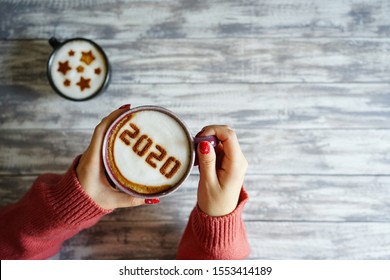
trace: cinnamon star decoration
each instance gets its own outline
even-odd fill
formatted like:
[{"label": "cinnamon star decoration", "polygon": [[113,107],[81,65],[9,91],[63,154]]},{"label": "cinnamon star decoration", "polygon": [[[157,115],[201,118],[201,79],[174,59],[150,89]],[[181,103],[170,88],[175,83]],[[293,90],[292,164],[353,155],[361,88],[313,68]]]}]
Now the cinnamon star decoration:
[{"label": "cinnamon star decoration", "polygon": [[94,72],[96,73],[94,74],[100,75],[101,71],[101,69],[99,68],[95,68]]},{"label": "cinnamon star decoration", "polygon": [[64,86],[70,87],[69,86],[71,85],[71,81],[68,79],[67,78],[64,82]]},{"label": "cinnamon star decoration", "polygon": [[80,62],[81,61],[87,64],[88,65],[89,65],[95,60],[95,56],[93,55],[91,50],[88,52],[82,52],[82,57],[80,58]]},{"label": "cinnamon star decoration", "polygon": [[90,88],[90,83],[91,79],[84,79],[81,75],[80,80],[76,85],[78,85],[79,86],[81,91],[82,91],[86,88]]},{"label": "cinnamon star decoration", "polygon": [[72,69],[69,65],[68,63],[70,62],[68,61],[63,62],[65,63],[59,62],[59,66],[58,71],[62,73],[64,75],[66,75],[67,72]]}]

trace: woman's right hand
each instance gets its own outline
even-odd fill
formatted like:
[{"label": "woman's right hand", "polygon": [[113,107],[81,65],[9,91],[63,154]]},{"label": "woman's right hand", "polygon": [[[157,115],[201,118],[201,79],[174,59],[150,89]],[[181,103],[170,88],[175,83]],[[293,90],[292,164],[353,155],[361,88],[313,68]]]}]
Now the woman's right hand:
[{"label": "woman's right hand", "polygon": [[234,211],[237,206],[241,189],[243,185],[245,173],[248,167],[248,163],[242,152],[235,132],[227,126],[217,125],[212,125],[202,129],[198,136],[205,136],[214,135],[218,138],[220,142],[215,150],[209,142],[202,142],[198,144],[197,152],[199,164],[200,178],[198,188],[198,205],[201,210],[210,216],[224,216]]},{"label": "woman's right hand", "polygon": [[151,204],[158,203],[159,199],[149,199],[145,200],[140,198],[133,197],[121,191],[114,190],[109,183],[105,174],[101,153],[104,135],[112,122],[123,113],[130,109],[130,105],[125,105],[116,110],[102,120],[96,127],[93,134],[90,145],[81,157],[76,170],[77,176],[81,185],[85,191],[98,205],[104,209],[112,209],[126,207],[133,207],[145,204]]}]

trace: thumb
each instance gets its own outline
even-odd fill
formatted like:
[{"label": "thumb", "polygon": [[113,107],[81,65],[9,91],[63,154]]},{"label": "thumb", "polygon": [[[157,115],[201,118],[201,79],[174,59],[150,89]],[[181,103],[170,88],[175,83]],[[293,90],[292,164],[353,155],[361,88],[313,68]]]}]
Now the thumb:
[{"label": "thumb", "polygon": [[218,181],[216,171],[216,154],[213,148],[210,143],[206,141],[203,141],[198,144],[197,152],[199,165],[200,179],[201,181],[209,183],[206,185],[213,184]]}]

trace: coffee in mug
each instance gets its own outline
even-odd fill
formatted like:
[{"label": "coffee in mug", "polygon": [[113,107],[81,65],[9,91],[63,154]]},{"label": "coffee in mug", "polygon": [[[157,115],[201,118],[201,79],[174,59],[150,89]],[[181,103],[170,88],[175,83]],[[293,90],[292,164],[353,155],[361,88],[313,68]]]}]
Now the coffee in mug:
[{"label": "coffee in mug", "polygon": [[177,189],[188,177],[193,167],[195,156],[195,145],[194,140],[186,126],[177,116],[167,109],[156,106],[142,106],[130,110],[123,114],[112,123],[105,136],[103,147],[103,160],[108,179],[121,190],[137,197],[161,197]]},{"label": "coffee in mug", "polygon": [[84,38],[76,38],[60,43],[55,38],[51,38],[49,43],[55,48],[49,59],[48,64],[48,75],[49,81],[54,90],[62,96],[72,100],[85,100],[94,96],[105,89],[108,84],[110,76],[110,69],[107,57],[101,47],[92,41]]}]

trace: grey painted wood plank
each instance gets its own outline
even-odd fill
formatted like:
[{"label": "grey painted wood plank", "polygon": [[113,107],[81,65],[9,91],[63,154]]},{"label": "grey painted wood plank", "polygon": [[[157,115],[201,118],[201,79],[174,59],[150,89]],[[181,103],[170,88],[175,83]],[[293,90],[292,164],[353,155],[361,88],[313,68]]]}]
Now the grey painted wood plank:
[{"label": "grey painted wood plank", "polygon": [[248,237],[253,250],[251,258],[256,259],[344,259],[348,260],[361,259],[365,260],[378,259],[382,259],[386,260],[390,259],[390,238],[389,240],[390,227],[390,223],[277,223],[262,223],[257,222],[253,223],[247,223]]},{"label": "grey painted wood plank", "polygon": [[[271,176],[247,175],[245,181],[245,188],[249,194],[250,198],[244,209],[244,219],[248,221],[300,222],[390,222],[389,214],[390,210],[390,176],[289,176],[277,175]],[[171,221],[186,220],[196,203],[198,175],[192,174],[179,190],[169,196],[162,198],[158,205],[147,205],[129,209],[118,209],[110,215],[104,217],[103,221],[126,221],[130,223],[144,221]],[[0,207],[16,202],[30,187],[36,176],[0,176]]]},{"label": "grey painted wood plank", "polygon": [[185,222],[181,221],[171,222],[163,221],[143,222],[141,221],[130,224],[121,222],[101,222],[91,228],[83,231],[74,237],[64,243],[62,249],[57,257],[60,259],[174,259],[176,254],[177,247],[180,240],[181,234],[184,230]]},{"label": "grey painted wood plank", "polygon": [[65,172],[72,162],[76,155],[83,153],[89,144],[93,131],[67,131],[39,130],[31,131],[27,130],[17,131],[12,130],[7,132],[3,130],[0,137],[0,151],[2,155],[1,160],[0,174],[16,175],[25,174],[40,174],[44,172],[54,172],[61,173]]},{"label": "grey painted wood plank", "polygon": [[0,105],[2,109],[0,115],[0,129],[93,129],[105,115],[124,104],[131,103],[135,106],[150,104],[166,107],[179,115],[192,129],[195,134],[203,126],[211,123],[228,124],[234,128],[249,129],[275,128],[280,129],[331,129],[352,128],[357,129],[390,128],[390,84],[361,84],[356,84],[203,84],[168,84],[140,85],[112,84],[107,91],[95,98],[86,102],[71,102],[60,97],[47,85],[5,86],[0,84]]},{"label": "grey painted wood plank", "polygon": [[[37,174],[45,172],[64,172],[75,156],[83,151],[89,143],[93,128],[107,113],[125,103],[163,105],[183,116],[195,134],[205,124],[224,122],[236,128],[244,151],[250,163],[245,185],[251,197],[244,214],[252,247],[252,259],[389,259],[389,160],[390,132],[388,124],[388,102],[390,79],[390,2],[383,0],[361,1],[348,0],[336,1],[279,0],[263,2],[241,0],[237,2],[221,0],[213,2],[185,1],[121,1],[114,4],[109,0],[67,2],[50,0],[36,1],[0,1],[0,115],[0,206],[15,201],[27,190]],[[94,227],[83,232],[66,242],[58,258],[127,259],[172,259],[189,214],[195,202],[198,173],[196,169],[183,187],[158,205],[117,210]],[[107,93],[86,103],[73,103],[56,96],[49,87],[46,77],[46,63],[51,49],[45,40],[54,35],[61,39],[80,36],[94,39],[105,48],[113,67],[113,81]]]},{"label": "grey painted wood plank", "polygon": [[387,159],[390,148],[388,138],[390,135],[387,130],[344,130],[346,129],[314,130],[262,130],[242,131],[238,130],[243,151],[251,165],[248,171],[255,174],[295,174],[360,175],[388,174]]},{"label": "grey painted wood plank", "polygon": [[376,37],[390,37],[390,24],[389,20],[390,8],[388,1],[382,0],[358,1],[349,0],[341,1],[312,1],[304,0],[290,1],[286,0],[264,1],[187,1],[118,1],[114,3],[108,0],[90,1],[18,1],[14,0],[0,2],[0,39],[48,38],[53,35],[69,37],[80,36],[89,36],[93,38],[119,39],[150,38],[186,38],[235,37],[289,37],[293,36],[314,37],[324,36],[337,37],[361,36]]},{"label": "grey painted wood plank", "polygon": [[[107,53],[113,69],[112,82],[133,84],[144,83],[154,84],[173,83],[333,83],[339,82],[346,83],[356,82],[363,83],[390,83],[390,39],[358,39],[314,38],[310,39],[260,38],[221,38],[219,39],[143,39],[134,41],[118,40],[98,40]],[[0,84],[48,84],[46,76],[46,63],[51,50],[46,41],[39,40],[0,41],[0,64],[4,66],[4,71],[0,72]]]},{"label": "grey painted wood plank", "polygon": [[[250,259],[390,259],[390,223],[299,223],[277,222],[245,222],[251,247]],[[58,257],[62,259],[174,259],[181,235],[187,221],[178,221],[144,222],[140,221],[135,223],[117,222],[101,222],[93,227],[80,233],[65,243]]]},{"label": "grey painted wood plank", "polygon": [[[348,130],[342,129],[316,130],[241,129],[237,128],[237,133],[244,153],[249,162],[248,174],[280,174],[335,175],[339,174],[350,175],[389,175],[390,130]],[[69,165],[75,156],[83,152],[89,144],[92,133],[92,130],[2,130],[0,137],[1,148],[0,153],[0,175],[23,174],[39,174],[43,172],[63,172]]]}]

